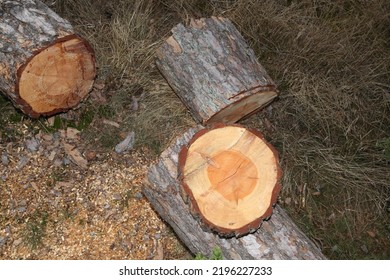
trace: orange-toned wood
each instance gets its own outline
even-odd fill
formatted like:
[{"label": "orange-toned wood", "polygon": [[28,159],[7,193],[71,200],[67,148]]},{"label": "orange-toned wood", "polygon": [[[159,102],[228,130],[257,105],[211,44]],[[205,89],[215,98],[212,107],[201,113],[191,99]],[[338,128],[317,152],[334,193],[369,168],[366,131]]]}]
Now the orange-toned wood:
[{"label": "orange-toned wood", "polygon": [[258,172],[255,164],[247,157],[243,153],[232,150],[230,151],[223,151],[217,154],[211,159],[208,167],[207,168],[207,177],[209,178],[212,190],[222,195],[224,199],[232,202],[238,206],[239,202],[252,193],[255,189],[258,178]]},{"label": "orange-toned wood", "polygon": [[87,41],[74,33],[73,29],[69,22],[60,17],[39,0],[30,0],[28,1],[6,1],[1,5],[0,30],[0,92],[8,96],[16,107],[31,117],[38,117],[42,115],[49,115],[68,110],[76,106],[86,98],[92,87],[96,72],[94,52]]},{"label": "orange-toned wood", "polygon": [[31,58],[19,74],[18,87],[20,97],[30,106],[32,111],[41,114],[46,114],[61,110],[65,110],[73,107],[79,104],[86,96],[92,87],[95,75],[95,63],[92,51],[80,37],[70,36],[65,39],[46,48]]},{"label": "orange-toned wood", "polygon": [[281,170],[279,166],[277,152],[262,136],[259,132],[236,125],[219,125],[204,129],[195,134],[188,147],[184,147],[179,157],[179,167],[183,189],[193,207],[195,215],[199,215],[205,225],[223,235],[243,235],[257,228],[261,225],[262,220],[270,216],[272,212],[272,207],[276,202],[280,187]]},{"label": "orange-toned wood", "polygon": [[[222,235],[210,231],[199,218],[195,211],[189,207],[188,198],[183,194],[180,170],[177,168],[179,164],[179,154],[183,146],[188,147],[195,134],[204,127],[199,126],[190,129],[173,141],[169,147],[162,153],[157,161],[149,167],[143,193],[157,213],[171,226],[175,233],[186,246],[194,255],[200,253],[208,257],[216,247],[220,248],[224,259],[310,259],[325,259],[319,248],[299,228],[278,204],[273,208],[272,216],[264,221],[258,230],[256,226],[252,231],[245,235],[237,237],[226,238]],[[258,173],[260,179],[262,174]]]}]

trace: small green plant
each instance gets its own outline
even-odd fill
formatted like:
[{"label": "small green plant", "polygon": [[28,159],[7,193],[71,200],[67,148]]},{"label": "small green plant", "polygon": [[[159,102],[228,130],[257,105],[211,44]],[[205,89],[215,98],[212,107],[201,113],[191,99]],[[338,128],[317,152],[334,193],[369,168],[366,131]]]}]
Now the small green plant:
[{"label": "small green plant", "polygon": [[211,257],[209,258],[208,258],[201,253],[199,253],[195,256],[195,260],[223,260],[223,257],[221,249],[218,247],[214,247],[212,251]]},{"label": "small green plant", "polygon": [[35,249],[42,244],[42,240],[45,234],[47,222],[48,214],[45,212],[35,212],[26,223],[25,228],[24,240],[27,245],[32,249]]}]

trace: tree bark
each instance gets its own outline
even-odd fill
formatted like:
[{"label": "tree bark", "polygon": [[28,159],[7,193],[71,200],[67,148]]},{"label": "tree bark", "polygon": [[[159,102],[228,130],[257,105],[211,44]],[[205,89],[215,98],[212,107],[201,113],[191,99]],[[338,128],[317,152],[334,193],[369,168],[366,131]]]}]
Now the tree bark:
[{"label": "tree bark", "polygon": [[191,205],[193,216],[199,218],[209,228],[222,236],[241,236],[258,229],[263,220],[271,216],[272,212],[272,207],[276,202],[281,187],[280,182],[282,173],[279,165],[278,154],[274,148],[270,145],[258,131],[238,125],[227,125],[219,124],[201,130],[196,133],[187,146],[183,146],[180,152],[178,165],[180,182],[185,193],[184,200]]},{"label": "tree bark", "polygon": [[0,91],[10,98],[14,105],[27,115],[34,118],[43,115],[50,115],[67,110],[76,106],[86,98],[92,87],[96,72],[94,52],[86,40],[75,34],[70,23],[60,17],[39,0],[32,0],[14,1],[0,0]]},{"label": "tree bark", "polygon": [[205,19],[194,20],[186,27],[180,24],[172,29],[172,36],[167,39],[157,51],[157,66],[170,85],[189,110],[195,119],[202,124],[221,122],[229,124],[233,123],[265,106],[277,96],[277,92],[275,84],[258,61],[253,51],[246,43],[243,37],[231,22],[227,18],[214,17]]},{"label": "tree bark", "polygon": [[282,208],[276,205],[270,219],[263,222],[261,226],[256,232],[240,237],[224,238],[203,228],[201,223],[194,219],[188,206],[182,199],[182,192],[178,178],[178,161],[179,153],[183,146],[187,145],[195,133],[204,127],[200,126],[189,130],[162,153],[157,163],[150,167],[147,176],[147,185],[143,191],[152,206],[163,219],[171,226],[178,236],[193,254],[199,253],[208,256],[216,246],[220,248],[225,259],[325,259],[325,257],[316,245],[295,225]]}]

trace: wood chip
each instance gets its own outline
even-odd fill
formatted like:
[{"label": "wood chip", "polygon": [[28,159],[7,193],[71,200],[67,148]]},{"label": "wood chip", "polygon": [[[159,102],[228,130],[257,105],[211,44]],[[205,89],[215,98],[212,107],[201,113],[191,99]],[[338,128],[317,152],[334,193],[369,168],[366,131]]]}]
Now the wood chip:
[{"label": "wood chip", "polygon": [[67,137],[73,139],[78,139],[79,137],[80,131],[75,128],[69,127],[66,129]]},{"label": "wood chip", "polygon": [[36,192],[39,193],[40,191],[36,183],[35,182],[31,182],[31,185]]},{"label": "wood chip", "polygon": [[113,121],[107,120],[108,119],[103,119],[103,123],[109,125],[119,128],[120,126],[119,124]]},{"label": "wood chip", "polygon": [[84,158],[79,150],[74,146],[70,144],[66,143],[62,144],[64,145],[65,152],[70,158],[72,162],[85,169],[88,167],[88,161]]}]

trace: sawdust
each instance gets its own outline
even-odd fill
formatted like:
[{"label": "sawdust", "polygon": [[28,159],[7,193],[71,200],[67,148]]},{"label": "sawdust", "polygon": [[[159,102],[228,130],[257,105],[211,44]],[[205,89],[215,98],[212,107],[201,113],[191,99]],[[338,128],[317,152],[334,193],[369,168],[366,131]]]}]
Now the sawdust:
[{"label": "sawdust", "polygon": [[[181,244],[172,231],[159,217],[142,194],[142,188],[146,187],[145,176],[152,158],[146,149],[135,150],[119,155],[112,151],[103,152],[86,150],[78,138],[67,139],[63,134],[44,134],[40,132],[35,135],[26,133],[18,142],[4,143],[0,142],[0,152],[7,160],[0,164],[0,259],[97,259],[101,260],[116,259],[176,259],[191,258],[190,254]],[[86,166],[80,166],[69,160],[64,147],[70,143],[76,146],[80,154],[94,154]],[[26,148],[25,140],[32,137],[39,140],[40,145],[37,151]],[[22,157],[26,162],[23,166],[19,165]]]}]

